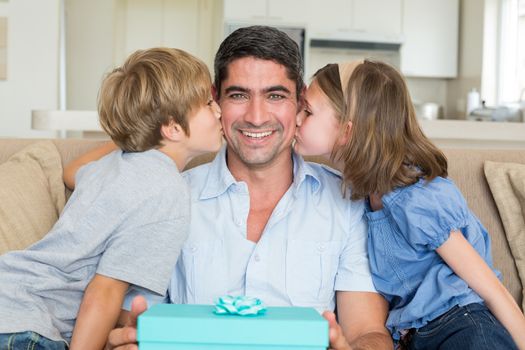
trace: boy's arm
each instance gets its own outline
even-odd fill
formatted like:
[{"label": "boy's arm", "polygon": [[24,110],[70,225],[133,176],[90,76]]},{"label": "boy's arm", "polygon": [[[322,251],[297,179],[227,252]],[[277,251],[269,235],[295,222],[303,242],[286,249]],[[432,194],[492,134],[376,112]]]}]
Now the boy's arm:
[{"label": "boy's arm", "polygon": [[72,161],[64,168],[63,177],[64,182],[67,187],[72,191],[75,187],[75,176],[79,168],[88,163],[99,159],[113,151],[119,149],[113,142],[109,142],[102,146],[90,151],[83,155],[77,158]]},{"label": "boy's arm", "polygon": [[70,348],[73,350],[78,349],[102,349],[106,343],[109,333],[115,326],[119,317],[124,297],[129,284],[125,282],[97,274],[95,276],[88,285],[85,291],[79,311],[74,329]]}]

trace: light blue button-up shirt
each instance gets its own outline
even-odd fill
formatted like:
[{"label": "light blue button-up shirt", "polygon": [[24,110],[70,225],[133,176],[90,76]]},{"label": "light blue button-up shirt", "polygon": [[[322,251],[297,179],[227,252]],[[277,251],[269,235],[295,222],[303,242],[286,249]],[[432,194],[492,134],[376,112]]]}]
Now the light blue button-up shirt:
[{"label": "light blue button-up shirt", "polygon": [[190,184],[192,198],[190,235],[183,248],[172,278],[169,291],[169,301],[173,303],[212,304],[217,297],[224,295],[245,295],[257,297],[270,306],[307,306],[316,308],[319,312],[335,309],[335,291],[375,291],[371,277],[367,253],[367,226],[363,216],[365,207],[362,201],[354,202],[342,197],[340,175],[333,170],[318,164],[305,162],[300,156],[293,154],[294,178],[291,186],[278,203],[269,220],[258,243],[247,240],[247,222],[250,201],[247,183],[235,181],[226,164],[226,149],[222,148],[213,162],[191,169],[183,174]]}]

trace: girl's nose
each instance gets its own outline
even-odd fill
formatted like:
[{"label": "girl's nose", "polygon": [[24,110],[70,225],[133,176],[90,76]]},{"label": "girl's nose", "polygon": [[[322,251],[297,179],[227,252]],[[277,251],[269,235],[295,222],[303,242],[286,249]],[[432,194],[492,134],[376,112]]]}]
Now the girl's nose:
[{"label": "girl's nose", "polygon": [[299,127],[301,126],[305,116],[304,115],[304,111],[302,110],[297,114],[296,119],[296,126]]}]

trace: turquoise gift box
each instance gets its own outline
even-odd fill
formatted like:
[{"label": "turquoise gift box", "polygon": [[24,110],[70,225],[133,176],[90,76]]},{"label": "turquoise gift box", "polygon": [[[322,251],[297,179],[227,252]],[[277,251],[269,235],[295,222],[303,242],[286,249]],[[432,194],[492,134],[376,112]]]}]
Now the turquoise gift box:
[{"label": "turquoise gift box", "polygon": [[214,314],[215,307],[211,305],[193,305],[159,304],[153,306],[138,317],[138,340],[140,350],[165,350],[169,349],[214,350],[238,349],[259,350],[326,350],[328,343],[328,323],[314,308],[298,307],[268,307],[264,314],[255,316],[242,316],[229,314],[223,315]]}]

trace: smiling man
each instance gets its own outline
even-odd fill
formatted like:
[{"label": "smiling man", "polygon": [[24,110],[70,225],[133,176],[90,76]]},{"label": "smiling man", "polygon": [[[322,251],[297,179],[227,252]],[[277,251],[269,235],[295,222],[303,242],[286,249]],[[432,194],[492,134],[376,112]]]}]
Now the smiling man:
[{"label": "smiling man", "polygon": [[[392,349],[392,342],[384,324],[387,313],[387,303],[376,293],[371,280],[366,249],[366,225],[362,218],[364,208],[362,202],[352,202],[342,197],[340,176],[324,166],[306,162],[292,151],[297,115],[301,108],[300,97],[304,88],[302,78],[302,61],[297,44],[284,33],[270,27],[255,26],[236,30],[222,42],[215,59],[215,92],[222,110],[223,131],[227,143],[212,161],[183,173],[190,184],[192,201],[190,234],[174,271],[166,303],[210,304],[221,295],[246,295],[261,298],[268,306],[310,306],[324,313],[330,324],[330,347],[336,349]],[[136,296],[141,291],[132,291],[127,298],[127,307],[135,296],[132,312],[124,317],[126,327],[114,330],[110,335],[108,348],[119,347],[130,349],[137,336],[134,327],[137,315],[145,309],[144,300]],[[337,303],[339,325],[332,313]]]},{"label": "smiling man", "polygon": [[341,349],[359,348],[392,349],[392,343],[384,325],[387,313],[387,303],[376,293],[371,281],[366,250],[366,225],[362,219],[363,205],[342,198],[340,177],[321,165],[306,162],[292,151],[297,115],[301,108],[300,98],[304,88],[302,77],[302,60],[297,45],[285,34],[273,28],[255,26],[237,30],[222,42],[215,59],[215,89],[222,112],[223,131],[227,144],[212,162],[187,171],[185,175],[192,191],[192,215],[190,236],[184,247],[170,286],[169,301],[175,303],[210,304],[219,296],[227,294],[257,296],[270,306],[309,306],[321,311],[333,311],[337,300],[339,319],[345,337],[339,337],[341,330],[330,313],[326,315],[332,326],[331,347]]}]

